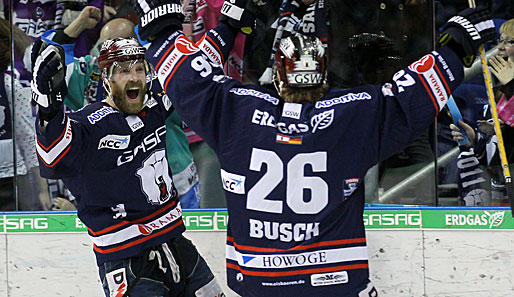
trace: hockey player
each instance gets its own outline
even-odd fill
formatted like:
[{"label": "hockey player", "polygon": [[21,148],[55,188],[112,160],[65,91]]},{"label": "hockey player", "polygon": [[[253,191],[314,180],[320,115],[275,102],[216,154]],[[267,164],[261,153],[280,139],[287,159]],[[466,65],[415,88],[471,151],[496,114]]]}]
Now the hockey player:
[{"label": "hockey player", "polygon": [[185,229],[182,219],[180,206],[165,152],[165,119],[174,110],[167,96],[151,96],[148,91],[151,85],[147,84],[153,73],[149,64],[144,60],[145,50],[135,39],[118,38],[106,41],[101,50],[99,60],[105,91],[108,95],[106,100],[92,103],[73,113],[65,115],[62,109],[62,98],[67,92],[64,80],[64,57],[60,47],[40,42],[34,46],[33,55],[34,74],[32,82],[33,100],[39,105],[37,129],[37,148],[41,169],[41,175],[48,178],[61,178],[78,201],[78,216],[88,228],[89,235],[92,240],[105,296],[224,296],[213,274],[192,243],[181,235]]},{"label": "hockey player", "polygon": [[[219,157],[229,216],[227,235],[227,276],[229,286],[241,296],[378,296],[377,291],[369,280],[368,260],[363,219],[364,194],[363,177],[369,167],[383,160],[412,141],[431,124],[451,93],[463,81],[463,64],[470,67],[479,44],[494,39],[494,26],[487,11],[468,9],[453,18],[444,26],[439,48],[394,75],[392,82],[379,86],[366,86],[335,92],[326,92],[326,54],[319,40],[300,35],[290,36],[282,40],[276,55],[275,74],[278,93],[253,85],[245,85],[223,75],[222,67],[239,31],[251,33],[254,19],[241,0],[226,1],[222,7],[222,23],[207,33],[200,43],[193,44],[179,31],[182,17],[179,1],[139,0],[133,4],[140,18],[140,35],[152,42],[145,57],[153,64],[160,81],[181,117],[212,147]],[[290,13],[305,4],[289,0],[283,7],[283,14]]]},{"label": "hockey player", "polygon": [[[278,93],[257,86],[244,84],[223,75],[222,66],[239,31],[250,33],[254,24],[252,16],[238,0],[226,1],[222,7],[223,19],[221,24],[207,33],[198,44],[193,44],[179,31],[183,17],[179,0],[141,0],[133,3],[140,18],[140,36],[151,41],[146,57],[153,65],[160,81],[181,117],[212,147],[219,157],[230,219],[227,234],[227,275],[229,286],[242,296],[377,296],[377,292],[369,280],[368,261],[363,220],[364,197],[363,178],[367,169],[402,148],[428,127],[463,78],[463,64],[470,66],[477,46],[494,37],[494,28],[486,12],[478,10],[466,10],[445,26],[440,48],[394,75],[393,82],[379,86],[367,86],[336,92],[326,92],[326,55],[318,40],[299,35],[283,39],[277,52],[276,76]],[[282,13],[289,13],[303,4],[289,1]]]}]

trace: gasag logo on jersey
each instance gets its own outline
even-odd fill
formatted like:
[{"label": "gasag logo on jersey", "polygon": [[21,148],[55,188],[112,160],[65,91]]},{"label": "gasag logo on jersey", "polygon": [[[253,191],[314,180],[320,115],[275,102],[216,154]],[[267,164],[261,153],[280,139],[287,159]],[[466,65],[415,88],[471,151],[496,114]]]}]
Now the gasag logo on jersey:
[{"label": "gasag logo on jersey", "polygon": [[250,96],[262,99],[271,103],[274,105],[278,105],[280,100],[274,97],[273,97],[268,94],[264,93],[251,89],[238,88],[234,88],[230,90],[231,93],[242,96]]},{"label": "gasag logo on jersey", "polygon": [[87,116],[88,121],[92,124],[94,124],[99,121],[106,116],[113,113],[115,113],[118,111],[113,108],[109,106],[107,106],[98,110]]},{"label": "gasag logo on jersey", "polygon": [[297,119],[299,119],[301,114],[302,106],[301,104],[297,103],[291,103],[285,102],[284,105],[282,113],[282,117],[287,117]]},{"label": "gasag logo on jersey", "polygon": [[334,109],[330,109],[332,110],[327,111],[314,115],[311,119],[312,134],[313,133],[315,133],[318,129],[320,130],[324,129],[328,127],[332,124],[334,117]]},{"label": "gasag logo on jersey", "polygon": [[223,188],[227,191],[237,194],[245,194],[245,181],[246,177],[241,175],[230,173],[222,169],[220,169]]},{"label": "gasag logo on jersey", "polygon": [[161,141],[161,136],[166,135],[166,127],[167,126],[163,125],[144,138],[142,142],[133,149],[134,150],[125,151],[118,157],[117,161],[117,165],[119,166],[126,163],[133,161],[134,157],[140,152],[144,153],[152,149],[158,145]]},{"label": "gasag logo on jersey", "polygon": [[314,286],[320,286],[333,285],[347,283],[349,279],[347,271],[341,271],[337,272],[333,272],[320,274],[312,274],[311,277],[311,285]]},{"label": "gasag logo on jersey", "polygon": [[130,142],[130,135],[108,135],[104,137],[99,141],[98,150],[99,150],[103,148],[112,149],[119,149],[117,150],[125,149],[127,148]]},{"label": "gasag logo on jersey", "polygon": [[371,96],[369,93],[365,92],[355,94],[353,93],[346,94],[342,96],[326,100],[324,100],[316,102],[315,108],[319,109],[320,108],[328,108],[334,105],[341,104],[350,103],[348,102],[367,100],[371,100]]},{"label": "gasag logo on jersey", "polygon": [[274,127],[275,129],[276,125],[274,116],[265,111],[261,111],[257,109],[256,109],[253,114],[251,122],[254,124],[263,126]]}]

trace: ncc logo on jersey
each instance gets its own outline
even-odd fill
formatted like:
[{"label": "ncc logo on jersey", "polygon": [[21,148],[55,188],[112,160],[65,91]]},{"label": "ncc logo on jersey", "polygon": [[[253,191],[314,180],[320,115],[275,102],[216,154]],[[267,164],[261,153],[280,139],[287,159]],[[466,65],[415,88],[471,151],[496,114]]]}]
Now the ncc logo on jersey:
[{"label": "ncc logo on jersey", "polygon": [[227,172],[222,169],[220,169],[223,188],[227,191],[237,194],[245,194],[245,181],[246,177],[244,176],[239,175]]},{"label": "ncc logo on jersey", "polygon": [[108,135],[104,137],[99,141],[99,142],[98,150],[105,148],[109,149],[113,149],[120,150],[125,149],[128,147],[130,140],[130,135],[123,135],[125,136],[117,135]]}]

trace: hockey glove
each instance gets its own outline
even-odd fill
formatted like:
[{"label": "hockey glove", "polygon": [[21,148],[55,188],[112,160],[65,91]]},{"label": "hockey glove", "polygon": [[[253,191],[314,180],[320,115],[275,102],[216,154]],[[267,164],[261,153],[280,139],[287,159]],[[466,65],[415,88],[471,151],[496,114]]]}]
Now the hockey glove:
[{"label": "hockey glove", "polygon": [[226,0],[223,4],[221,11],[220,22],[225,24],[232,28],[234,32],[240,31],[247,35],[252,33],[256,25],[256,19],[254,15],[246,9],[245,10],[247,0]]},{"label": "hockey glove", "polygon": [[164,31],[171,34],[174,31],[182,29],[182,24],[184,20],[183,8],[180,0],[130,0],[131,5],[133,6],[140,20],[139,27],[139,35],[142,40],[153,40],[159,33]]},{"label": "hockey glove", "polygon": [[481,44],[494,40],[496,33],[494,24],[488,11],[484,8],[479,7],[477,8],[469,8],[462,11],[456,16],[453,17],[444,24],[442,28],[442,33],[438,42],[440,46],[449,46],[461,59],[465,67],[470,67],[474,61],[476,53]]},{"label": "hockey glove", "polygon": [[63,101],[63,97],[67,95],[67,88],[65,78],[66,67],[64,61],[64,51],[61,46],[49,45],[45,42],[37,39],[33,46],[31,56],[33,68],[32,72],[33,76],[31,83],[32,93],[32,99],[39,107],[40,118],[46,121],[50,121],[57,113],[61,108]]}]

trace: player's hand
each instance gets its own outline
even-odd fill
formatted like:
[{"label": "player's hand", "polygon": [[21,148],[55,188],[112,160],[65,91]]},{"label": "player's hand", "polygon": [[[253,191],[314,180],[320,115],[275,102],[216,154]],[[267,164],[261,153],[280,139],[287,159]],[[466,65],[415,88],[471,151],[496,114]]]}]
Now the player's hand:
[{"label": "player's hand", "polygon": [[61,197],[58,197],[55,201],[53,207],[52,205],[52,210],[57,211],[70,211],[77,210],[77,209],[73,203],[66,199]]},{"label": "player's hand", "polygon": [[[465,123],[461,120],[459,120],[459,125],[465,132],[468,138],[469,142],[470,143],[465,146],[473,146],[475,141],[475,133],[472,127]],[[458,142],[464,139],[464,138],[459,128],[454,124],[450,124],[451,134],[453,138],[454,141]]]},{"label": "player's hand", "polygon": [[63,97],[67,95],[67,90],[65,78],[66,67],[64,61],[64,51],[61,46],[49,45],[45,42],[40,40],[36,40],[33,46],[31,56],[33,68],[32,70],[33,76],[31,83],[32,93],[32,100],[39,106],[40,116],[43,120],[49,121],[61,108],[63,101]]},{"label": "player's hand", "polygon": [[166,34],[170,34],[174,31],[182,29],[182,24],[184,19],[183,8],[180,0],[130,0],[131,5],[133,6],[140,20],[139,25],[139,35],[142,40],[153,40],[161,32],[166,32]]},{"label": "player's hand", "polygon": [[489,60],[489,67],[491,71],[504,86],[514,79],[514,63],[510,57],[506,62],[502,57],[496,56]]},{"label": "player's hand", "polygon": [[247,1],[245,0],[225,0],[222,6],[221,11],[220,22],[224,23],[231,27],[236,29],[240,29],[244,34],[251,34],[255,28],[256,24],[256,19],[254,15],[246,9],[245,9]]},{"label": "player's hand", "polygon": [[465,67],[470,67],[475,59],[475,55],[480,45],[495,39],[496,35],[495,27],[490,14],[485,8],[478,7],[476,8],[469,8],[462,11],[456,16],[452,17],[443,25],[441,37],[438,42],[440,46],[449,46],[461,59]]}]

